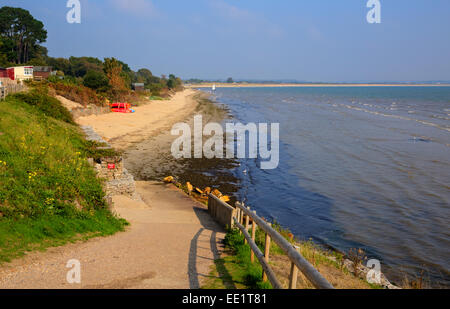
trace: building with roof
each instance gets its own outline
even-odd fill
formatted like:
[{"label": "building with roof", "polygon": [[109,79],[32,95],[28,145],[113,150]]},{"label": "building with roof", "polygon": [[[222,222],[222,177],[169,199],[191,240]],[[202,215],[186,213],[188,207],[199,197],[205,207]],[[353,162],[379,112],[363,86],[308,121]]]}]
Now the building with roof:
[{"label": "building with roof", "polygon": [[144,83],[133,83],[132,85],[134,90],[137,91],[145,91],[145,87]]},{"label": "building with roof", "polygon": [[33,68],[33,75],[34,79],[40,80],[41,79],[47,79],[51,76],[52,72],[52,67],[50,66],[36,66],[34,67]]},{"label": "building with roof", "polygon": [[7,74],[10,79],[13,80],[20,82],[24,80],[32,79],[33,77],[33,67],[31,66],[20,66],[16,67],[13,67],[7,68]]},{"label": "building with roof", "polygon": [[0,78],[7,78],[8,76],[7,69],[5,68],[0,67]]}]

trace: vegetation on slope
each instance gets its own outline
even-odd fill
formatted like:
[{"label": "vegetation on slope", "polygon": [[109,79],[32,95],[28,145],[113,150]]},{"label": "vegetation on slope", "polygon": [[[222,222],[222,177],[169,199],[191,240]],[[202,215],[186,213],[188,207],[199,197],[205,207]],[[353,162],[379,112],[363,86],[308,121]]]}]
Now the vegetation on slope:
[{"label": "vegetation on slope", "polygon": [[[210,289],[221,289],[225,288],[230,289],[266,289],[271,287],[270,282],[262,282],[262,268],[257,259],[252,263],[250,257],[250,247],[244,243],[244,236],[240,234],[238,229],[232,229],[227,232],[225,239],[225,246],[226,250],[222,257],[216,261],[209,278],[203,288]],[[302,255],[337,289],[360,289],[381,288],[378,286],[370,284],[351,273],[343,266],[343,257],[340,253],[326,251],[310,241],[306,242],[296,242]],[[288,288],[291,263],[284,251],[271,241],[270,254],[270,264],[277,277],[284,288]],[[297,283],[297,289],[313,289],[314,287],[303,274],[299,273]],[[256,233],[256,243],[262,252],[264,252],[265,234],[263,231],[257,228]],[[289,241],[294,242],[288,230],[284,230],[280,226],[275,224],[273,227]]]},{"label": "vegetation on slope", "polygon": [[71,116],[58,101],[50,97],[42,91],[36,90],[29,92],[8,96],[6,101],[0,103],[0,263],[21,255],[27,250],[59,245],[70,240],[88,237],[111,234],[123,229],[126,222],[115,217],[109,212],[100,180],[96,178],[94,170],[87,162],[87,157],[93,155],[92,145],[84,139],[78,127],[74,125]]},{"label": "vegetation on slope", "polygon": [[255,262],[251,262],[250,253],[251,255],[250,247],[244,243],[244,236],[240,234],[238,230],[234,229],[235,230],[229,230],[224,239],[225,246],[227,251],[221,258],[214,261],[215,265],[210,275],[210,278],[202,288],[209,289],[221,289],[225,288],[230,289],[272,289],[270,282],[262,282],[262,268],[255,258]]}]

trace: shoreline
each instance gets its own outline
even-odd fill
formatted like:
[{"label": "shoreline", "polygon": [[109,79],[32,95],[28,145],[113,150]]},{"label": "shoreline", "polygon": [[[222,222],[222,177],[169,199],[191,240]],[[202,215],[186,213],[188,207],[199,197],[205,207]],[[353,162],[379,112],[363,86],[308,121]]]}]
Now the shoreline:
[{"label": "shoreline", "polygon": [[[200,114],[208,121],[221,122],[230,117],[229,111],[220,106],[219,102],[212,101],[207,93],[198,90],[192,91],[185,91],[178,93],[178,102],[185,102],[179,107],[186,107],[184,111],[177,116],[165,121],[163,125],[158,121],[152,124],[139,123],[132,127],[124,127],[125,131],[130,133],[120,132],[110,137],[107,141],[115,148],[120,147],[124,152],[124,158],[125,166],[133,176],[137,184],[155,181],[159,183],[164,177],[173,176],[182,183],[190,182],[196,187],[202,188],[210,186],[231,197],[231,205],[236,199],[235,193],[240,189],[239,179],[232,170],[236,167],[236,160],[218,159],[201,159],[197,160],[189,159],[183,159],[177,160],[171,157],[170,146],[174,138],[170,133],[170,126],[180,121],[187,123],[193,128],[193,115]],[[84,121],[95,121],[99,118],[104,119],[115,117],[114,112],[97,116],[84,117]],[[340,251],[325,244],[316,243],[317,248],[322,248],[324,253]],[[124,140],[127,134],[142,134],[140,139],[134,139],[134,143],[128,143]],[[137,108],[137,112],[144,110],[154,110],[155,106],[150,103]],[[116,196],[114,201],[117,206],[122,207],[130,200],[121,200]],[[383,274],[384,285],[396,289]],[[106,135],[107,131],[97,131],[101,136]],[[108,128],[97,124],[104,130]],[[173,98],[165,102],[173,102]],[[352,263],[346,260],[347,265]]]},{"label": "shoreline", "polygon": [[212,88],[213,84],[218,88],[276,88],[289,87],[293,88],[298,87],[302,88],[309,87],[450,87],[450,84],[406,84],[385,83],[387,84],[380,83],[376,83],[372,84],[366,83],[361,84],[355,83],[344,84],[342,83],[322,83],[324,84],[316,83],[278,83],[270,83],[266,84],[262,83],[235,83],[231,84],[223,83],[203,83],[199,84],[192,84],[184,86],[187,88]]},{"label": "shoreline", "polygon": [[[183,110],[177,117],[173,117],[152,123],[133,122],[133,126],[127,126],[123,123],[115,124],[120,127],[112,132],[108,132],[108,126],[103,126],[102,121],[114,121],[110,118],[118,118],[116,114],[110,113],[97,116],[82,117],[76,121],[89,122],[91,126],[97,126],[100,130],[94,128],[97,133],[103,137],[115,148],[124,151],[125,168],[132,174],[137,183],[141,182],[156,181],[161,182],[164,177],[173,176],[182,183],[190,182],[194,186],[199,188],[212,187],[231,197],[231,205],[236,199],[235,193],[239,191],[241,186],[239,178],[232,170],[237,167],[235,160],[217,159],[181,159],[177,160],[171,157],[171,144],[176,137],[170,135],[170,127],[174,124],[181,121],[193,126],[193,115],[202,114],[206,121],[222,122],[230,116],[228,111],[221,108],[219,102],[210,101],[208,94],[202,91],[194,90],[186,90],[177,94],[178,98],[167,100],[165,104],[176,101]],[[155,110],[156,105],[151,102],[136,108],[136,112],[149,112],[150,110],[156,114],[165,114],[163,110]],[[338,252],[340,251],[326,244],[315,243],[326,251]],[[130,134],[139,134],[141,138],[135,138],[130,142],[125,139]],[[130,114],[122,118],[130,121],[127,116],[134,116]],[[100,117],[100,123],[96,123]],[[390,286],[390,281],[386,280]]]}]

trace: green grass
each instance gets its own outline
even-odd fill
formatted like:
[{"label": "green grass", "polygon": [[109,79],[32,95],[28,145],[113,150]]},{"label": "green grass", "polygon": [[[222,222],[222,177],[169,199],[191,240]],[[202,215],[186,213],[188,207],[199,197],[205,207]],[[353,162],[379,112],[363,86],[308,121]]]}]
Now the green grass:
[{"label": "green grass", "polygon": [[69,242],[73,242],[79,240],[86,240],[93,237],[112,235],[118,231],[122,230],[127,223],[124,220],[115,218],[109,211],[96,211],[93,215],[83,214],[71,218],[60,216],[44,216],[36,218],[24,218],[19,220],[9,219],[4,219],[0,220],[0,264],[3,262],[8,262],[15,258],[23,256],[26,252],[36,250],[43,250],[49,247],[61,246]]},{"label": "green grass", "polygon": [[30,92],[24,92],[15,94],[11,96],[11,99],[23,102],[31,106],[36,107],[39,111],[48,116],[57,119],[61,120],[67,123],[74,124],[74,122],[71,113],[56,99],[47,95],[48,89],[44,87],[34,89]]},{"label": "green grass", "polygon": [[150,95],[149,100],[168,100],[159,96],[151,96]]},{"label": "green grass", "polygon": [[209,280],[203,288],[208,289],[221,289],[225,288],[232,289],[240,288],[245,289],[272,289],[270,282],[262,282],[262,268],[255,257],[255,262],[252,263],[250,258],[251,250],[249,246],[244,243],[244,236],[239,234],[238,230],[234,229],[227,232],[225,239],[226,248],[230,251],[231,255],[217,260],[215,262],[215,268],[212,272]]},{"label": "green grass", "polygon": [[29,93],[22,93],[7,97],[5,101],[0,103],[0,262],[19,256],[34,246],[41,248],[60,244],[76,238],[78,234],[108,235],[123,229],[125,222],[112,216],[109,212],[101,182],[96,176],[94,170],[87,162],[87,158],[96,155],[95,145],[85,140],[78,126],[74,125],[70,113],[66,112],[58,101],[51,98],[41,91],[34,90]]},{"label": "green grass", "polygon": [[[271,288],[270,283],[261,281],[262,268],[256,258],[253,264],[250,259],[250,247],[244,243],[244,236],[240,234],[238,230],[234,229],[227,232],[225,239],[225,245],[228,250],[227,255],[216,261],[209,278],[203,288],[210,289],[262,289]],[[288,241],[299,246],[300,253],[315,267],[324,271],[323,275],[334,274],[333,268],[338,270],[341,274],[336,287],[341,288],[360,288],[365,285],[372,289],[377,289],[382,288],[378,285],[368,283],[364,280],[354,277],[343,265],[344,256],[340,253],[332,251],[326,250],[313,242],[312,240],[306,241],[299,241],[294,239],[291,233],[288,229],[283,229],[279,224],[275,223],[271,226],[276,230]],[[256,230],[255,241],[260,250],[264,253],[265,239],[265,232],[258,228]],[[270,255],[275,256],[279,255],[286,256],[283,250],[272,240],[270,248]],[[303,288],[312,288],[309,283],[302,287]],[[342,284],[345,279],[345,286]],[[290,271],[287,267],[286,271]]]}]

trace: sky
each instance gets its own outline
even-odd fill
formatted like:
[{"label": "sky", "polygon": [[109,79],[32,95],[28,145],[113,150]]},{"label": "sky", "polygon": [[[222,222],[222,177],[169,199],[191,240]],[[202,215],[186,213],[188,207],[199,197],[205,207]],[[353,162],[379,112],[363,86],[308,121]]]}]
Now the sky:
[{"label": "sky", "polygon": [[44,22],[49,35],[45,45],[52,57],[91,56],[100,58],[115,57],[129,64],[132,69],[148,68],[156,75],[173,73],[183,78],[224,79],[231,77],[237,80],[292,80],[314,82],[384,82],[419,81],[450,81],[450,0],[381,0],[381,24],[369,24],[365,18],[370,9],[366,5],[368,0],[144,0],[81,0],[81,24],[69,24],[66,19],[68,0],[0,0],[0,5],[19,7],[29,10],[34,17]]}]

